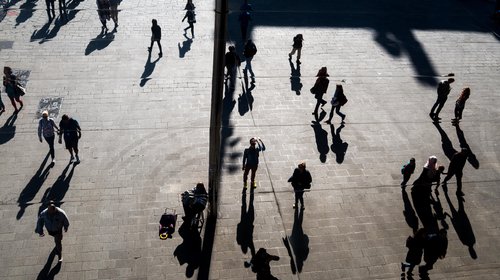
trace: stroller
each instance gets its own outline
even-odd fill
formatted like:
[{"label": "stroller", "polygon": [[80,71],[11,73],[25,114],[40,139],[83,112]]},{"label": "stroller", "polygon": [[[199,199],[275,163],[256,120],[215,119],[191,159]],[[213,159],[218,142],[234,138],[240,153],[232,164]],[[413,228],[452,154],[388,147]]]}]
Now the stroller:
[{"label": "stroller", "polygon": [[173,233],[175,232],[175,228],[177,217],[177,215],[175,209],[166,208],[164,214],[163,213],[159,222],[159,236],[161,240],[165,240],[169,238],[172,238]]},{"label": "stroller", "polygon": [[198,183],[194,189],[187,191],[181,194],[183,207],[184,209],[185,215],[183,218],[185,222],[189,223],[189,228],[192,230],[196,230],[199,232],[201,232],[204,222],[204,211],[206,207],[208,200],[208,195],[202,183]]}]

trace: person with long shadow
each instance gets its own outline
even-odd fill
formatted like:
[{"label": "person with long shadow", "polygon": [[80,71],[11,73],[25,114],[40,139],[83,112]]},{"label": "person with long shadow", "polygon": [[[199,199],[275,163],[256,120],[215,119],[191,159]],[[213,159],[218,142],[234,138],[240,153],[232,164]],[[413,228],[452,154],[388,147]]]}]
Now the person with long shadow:
[{"label": "person with long shadow", "polygon": [[320,154],[319,158],[322,163],[326,163],[327,155],[329,151],[328,140],[328,134],[322,127],[319,121],[313,121],[311,126],[314,130],[317,148],[317,149]]},{"label": "person with long shadow", "polygon": [[187,263],[186,272],[186,277],[190,278],[194,275],[194,271],[200,266],[202,253],[202,241],[199,232],[196,230],[190,230],[190,223],[184,222],[180,227],[178,231],[179,235],[182,237],[183,241],[181,244],[176,247],[173,254],[177,259],[181,266]]},{"label": "person with long shadow", "polygon": [[343,141],[340,136],[341,129],[345,127],[342,123],[335,131],[334,125],[330,123],[330,127],[332,138],[332,144],[330,147],[331,151],[336,155],[336,159],[337,163],[342,164],[344,160],[346,152],[348,147],[348,143]]},{"label": "person with long shadow", "polygon": [[151,52],[149,52],[148,55],[146,63],[144,67],[144,70],[141,76],[141,80],[140,85],[142,87],[146,86],[144,85],[152,78],[149,78],[150,76],[154,71],[156,64],[160,59],[162,57],[158,56],[156,60],[152,61],[151,60]]},{"label": "person with long shadow", "polygon": [[48,160],[50,153],[48,153],[39,168],[31,179],[21,192],[17,201],[20,208],[16,217],[18,221],[22,217],[24,213],[26,208],[33,203],[30,203],[36,195],[45,181],[48,176],[50,172],[50,169],[54,166],[53,162],[48,165],[44,170],[44,168]]},{"label": "person with long shadow", "polygon": [[184,58],[186,53],[191,50],[191,45],[193,41],[190,37],[189,39],[186,34],[182,35],[186,38],[186,40],[182,42],[182,48],[180,43],[178,43],[179,56],[180,58]]},{"label": "person with long shadow", "polygon": [[254,222],[255,218],[254,207],[253,203],[254,197],[254,192],[252,188],[250,191],[250,195],[248,205],[248,210],[247,212],[246,195],[246,189],[243,189],[242,194],[242,204],[241,209],[240,222],[237,226],[237,236],[236,238],[237,242],[240,246],[243,253],[247,254],[249,248],[251,253],[251,257],[255,256],[255,247],[253,241]]},{"label": "person with long shadow", "polygon": [[53,280],[56,275],[60,272],[62,262],[58,262],[51,270],[51,266],[56,254],[56,250],[55,247],[51,253],[50,253],[46,263],[42,269],[39,273],[36,279],[39,280]]},{"label": "person with long shadow", "polygon": [[17,119],[17,114],[15,111],[6,121],[2,127],[0,127],[0,145],[6,143],[11,140],[14,136],[16,131],[16,127],[14,124]]},{"label": "person with long shadow", "polygon": [[296,95],[300,95],[303,85],[301,81],[300,63],[295,64],[297,65],[296,68],[290,57],[289,62],[289,63],[291,71],[290,77],[291,91],[295,91]]},{"label": "person with long shadow", "polygon": [[[314,85],[310,90],[316,100],[315,110],[311,113],[315,116],[315,120],[319,122],[320,120],[318,116],[318,110],[321,104],[321,109],[328,102],[323,99],[323,96],[327,91],[329,83],[329,78],[328,80],[329,75],[327,72],[327,67],[322,67],[318,72],[316,76],[318,78],[317,79]],[[323,108],[321,112],[324,112]],[[325,114],[326,116],[326,111]]]},{"label": "person with long shadow", "polygon": [[475,245],[476,241],[472,226],[464,208],[464,200],[462,196],[457,196],[458,204],[458,209],[456,209],[452,202],[448,194],[446,184],[443,184],[443,188],[445,197],[451,212],[451,216],[448,212],[444,214],[450,218],[453,226],[460,240],[464,245],[468,247],[469,253],[473,259],[477,259],[477,254],[473,246]]}]

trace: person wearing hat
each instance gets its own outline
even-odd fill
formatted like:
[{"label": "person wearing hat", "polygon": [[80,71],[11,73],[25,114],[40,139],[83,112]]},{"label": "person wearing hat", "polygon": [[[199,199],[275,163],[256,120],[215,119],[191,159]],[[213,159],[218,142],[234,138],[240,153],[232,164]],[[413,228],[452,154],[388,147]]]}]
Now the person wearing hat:
[{"label": "person wearing hat", "polygon": [[59,132],[59,128],[58,127],[55,123],[53,119],[48,117],[48,111],[44,110],[42,114],[42,117],[39,121],[38,130],[38,134],[39,140],[42,144],[42,135],[46,142],[48,143],[49,147],[50,154],[52,159],[52,163],[55,163],[55,152],[54,148],[55,134],[56,131]]},{"label": "person wearing hat", "polygon": [[327,67],[322,67],[318,72],[316,76],[317,77],[318,77],[312,89],[311,87],[311,93],[315,95],[315,98],[317,101],[314,111],[312,114],[315,115],[316,121],[318,118],[318,112],[319,106],[323,107],[327,102],[328,101],[323,100],[323,96],[326,92],[328,88],[329,82],[327,70]]},{"label": "person wearing hat", "polygon": [[45,236],[43,229],[44,225],[47,230],[48,234],[54,237],[55,247],[55,251],[58,256],[59,262],[63,262],[62,251],[63,228],[66,233],[69,226],[69,220],[65,212],[60,208],[55,206],[54,201],[50,201],[47,209],[43,210],[40,214],[37,222],[37,226],[35,232],[39,234],[41,237]]}]

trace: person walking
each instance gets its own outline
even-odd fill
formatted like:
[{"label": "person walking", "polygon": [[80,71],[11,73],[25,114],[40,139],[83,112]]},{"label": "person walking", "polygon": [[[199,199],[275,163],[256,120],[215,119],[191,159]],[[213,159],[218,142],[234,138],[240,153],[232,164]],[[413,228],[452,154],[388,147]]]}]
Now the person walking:
[{"label": "person walking", "polygon": [[452,123],[458,123],[462,118],[462,113],[465,107],[465,104],[467,100],[470,96],[471,90],[470,92],[470,88],[467,87],[463,89],[457,100],[455,104],[455,108],[454,113],[455,117],[456,118],[452,119]]},{"label": "person walking", "polygon": [[80,163],[78,152],[79,152],[78,147],[78,142],[81,137],[81,129],[78,122],[74,119],[69,117],[68,115],[64,114],[61,118],[59,125],[60,130],[58,143],[62,145],[62,137],[64,136],[65,147],[67,148],[71,156],[70,161],[77,164]]},{"label": "person walking", "polygon": [[246,72],[250,72],[251,78],[254,78],[254,74],[251,63],[255,54],[257,53],[257,49],[256,46],[250,38],[246,43],[244,47],[244,50],[243,54],[245,58],[245,63],[246,61],[245,67],[243,71],[246,73]]},{"label": "person walking", "polygon": [[439,120],[439,114],[445,103],[451,90],[451,88],[450,84],[454,82],[454,78],[451,78],[447,80],[443,80],[438,84],[437,93],[437,99],[433,106],[432,107],[429,116],[433,119]]},{"label": "person walking", "polygon": [[347,103],[347,99],[344,93],[343,88],[341,84],[337,84],[335,92],[332,98],[331,103],[332,106],[330,111],[329,118],[325,123],[330,124],[334,114],[334,110],[340,116],[342,120],[341,122],[343,125],[346,115],[340,112],[340,108]]},{"label": "person walking", "polygon": [[329,82],[327,70],[327,67],[322,67],[318,72],[316,76],[317,78],[315,85],[310,89],[311,93],[315,95],[315,99],[317,100],[315,108],[312,114],[315,115],[317,121],[318,117],[318,112],[319,106],[323,107],[327,102],[328,101],[323,100],[323,96],[326,92],[328,88]]},{"label": "person walking", "polygon": [[38,219],[36,228],[35,233],[38,233],[41,237],[45,236],[43,229],[44,225],[47,230],[48,234],[54,237],[55,247],[55,251],[58,256],[58,261],[63,262],[62,251],[63,228],[66,233],[70,224],[67,216],[65,212],[60,208],[55,206],[54,201],[50,201],[47,209],[43,210],[40,214]]},{"label": "person walking", "polygon": [[161,28],[158,24],[156,19],[153,19],[152,21],[152,25],[151,30],[152,34],[150,47],[148,47],[148,51],[151,53],[154,42],[156,42],[158,46],[160,51],[159,53],[159,57],[162,57],[162,47],[160,42],[161,38]]},{"label": "person walking", "polygon": [[302,161],[294,171],[292,176],[288,180],[291,184],[294,190],[295,196],[295,202],[293,205],[294,209],[298,208],[299,201],[301,205],[301,209],[305,209],[303,198],[304,190],[306,189],[310,189],[312,181],[311,173],[306,169],[306,163]]},{"label": "person walking", "polygon": [[190,29],[191,29],[191,34],[193,39],[194,37],[194,23],[196,23],[196,15],[194,11],[195,10],[192,10],[188,9],[183,19],[182,20],[183,23],[186,18],[188,18],[187,19],[189,26],[183,29],[186,35],[187,30]]},{"label": "person walking", "polygon": [[303,35],[301,34],[297,34],[293,39],[292,51],[288,54],[289,58],[289,60],[291,60],[293,55],[297,52],[297,57],[296,61],[298,65],[299,63],[300,65],[301,51],[303,44]]},{"label": "person walking", "polygon": [[55,0],[45,0],[47,11],[47,13],[49,21],[51,21],[54,17],[55,19]]},{"label": "person walking", "polygon": [[259,160],[259,152],[265,150],[265,146],[260,138],[251,138],[249,142],[250,142],[250,147],[244,150],[243,159],[242,169],[244,172],[243,177],[244,187],[246,190],[247,186],[248,173],[251,171],[251,184],[252,188],[256,188],[257,186],[255,182],[255,175],[258,168]]},{"label": "person walking", "polygon": [[229,46],[228,51],[225,55],[225,59],[226,75],[227,78],[230,78],[231,83],[234,87],[234,81],[236,77],[236,72],[237,68],[241,63],[240,59],[238,55],[235,50],[235,46]]},{"label": "person walking", "polygon": [[466,148],[462,148],[461,151],[455,153],[452,157],[449,164],[447,176],[445,177],[443,181],[443,185],[445,185],[450,178],[451,180],[451,177],[455,176],[457,181],[457,189],[456,194],[460,196],[464,195],[462,191],[462,183],[463,169],[469,155],[469,150]]},{"label": "person walking", "polygon": [[403,176],[403,180],[401,183],[401,187],[404,188],[409,180],[411,176],[414,172],[415,168],[415,158],[411,158],[408,163],[404,164],[402,168],[401,167],[401,172]]},{"label": "person walking", "polygon": [[96,0],[96,3],[98,11],[99,18],[102,24],[102,32],[104,32],[104,30],[108,30],[106,22],[110,19],[110,4],[109,0]]},{"label": "person walking", "polygon": [[59,132],[59,129],[55,123],[53,119],[48,117],[48,111],[43,111],[42,116],[43,117],[39,120],[38,131],[38,135],[40,143],[42,143],[42,135],[46,142],[48,143],[49,147],[50,154],[52,159],[52,163],[55,163],[55,148],[54,150],[55,132]]},{"label": "person walking", "polygon": [[[12,69],[10,67],[6,66],[5,66],[3,70],[4,75],[3,78],[3,84],[5,88],[5,90],[11,102],[11,103],[15,110],[14,113],[16,113],[23,107],[23,103],[21,99],[21,96],[16,88],[17,88],[17,78],[13,73]],[[19,110],[16,104],[16,102],[20,104]]]},{"label": "person walking", "polygon": [[118,7],[120,0],[109,0],[110,6],[110,16],[114,23],[114,29],[115,29],[119,26],[118,23]]}]

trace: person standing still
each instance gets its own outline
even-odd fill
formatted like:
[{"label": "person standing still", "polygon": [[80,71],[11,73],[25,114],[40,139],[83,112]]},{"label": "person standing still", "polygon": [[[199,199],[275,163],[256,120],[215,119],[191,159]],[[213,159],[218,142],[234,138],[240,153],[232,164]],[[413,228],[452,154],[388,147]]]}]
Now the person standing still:
[{"label": "person standing still", "polygon": [[433,119],[439,120],[439,114],[445,103],[451,90],[451,88],[450,84],[454,82],[454,78],[449,78],[451,79],[441,81],[438,85],[437,92],[437,99],[433,106],[432,107],[429,116]]},{"label": "person standing still", "polygon": [[194,23],[196,23],[196,15],[194,11],[195,10],[187,10],[185,15],[183,19],[182,20],[183,23],[186,18],[188,18],[187,19],[189,26],[184,29],[185,35],[187,31],[189,29],[191,29],[191,34],[193,39],[194,37]]},{"label": "person standing still", "polygon": [[295,196],[295,202],[293,206],[294,209],[298,208],[299,201],[301,205],[301,209],[305,209],[303,198],[304,190],[310,188],[312,182],[312,178],[310,172],[306,168],[306,163],[302,161],[294,171],[292,176],[288,180],[291,184],[294,190]]},{"label": "person standing still", "polygon": [[42,118],[39,120],[38,131],[38,135],[40,143],[42,143],[42,135],[46,142],[48,143],[51,157],[52,159],[52,163],[55,163],[55,148],[54,150],[55,132],[59,132],[59,129],[55,123],[53,119],[48,117],[48,111],[44,111],[42,114]]},{"label": "person standing still", "polygon": [[40,214],[38,219],[36,228],[35,233],[38,233],[41,237],[45,236],[43,229],[44,225],[47,230],[48,234],[54,237],[55,247],[55,251],[58,256],[58,261],[63,262],[62,251],[63,228],[66,233],[70,225],[69,220],[65,212],[60,208],[55,206],[54,201],[50,201],[47,209],[43,210]]},{"label": "person standing still", "polygon": [[318,117],[318,112],[319,106],[323,107],[327,102],[328,101],[323,100],[323,96],[326,92],[328,88],[329,82],[327,70],[327,67],[322,67],[318,72],[316,76],[317,78],[315,85],[311,89],[311,93],[315,95],[315,99],[317,100],[315,108],[312,114],[315,115],[317,121]]},{"label": "person standing still", "polygon": [[254,72],[253,72],[251,63],[255,54],[257,53],[257,49],[256,46],[250,38],[246,43],[244,47],[244,51],[243,54],[245,58],[245,63],[246,61],[245,67],[243,71],[246,73],[248,71],[250,72],[251,78],[254,78]]},{"label": "person standing still", "polygon": [[[64,114],[61,119],[59,126],[60,131],[58,143],[62,145],[62,137],[64,136],[65,147],[67,148],[71,156],[70,161],[77,164],[80,163],[78,152],[78,142],[81,137],[81,129],[78,123],[75,119],[69,117],[68,115]],[[75,159],[76,156],[76,161]]]},{"label": "person standing still", "polygon": [[465,104],[467,100],[470,96],[471,90],[470,92],[470,88],[467,87],[462,90],[462,91],[456,102],[455,107],[454,113],[455,117],[456,118],[452,119],[452,123],[458,123],[462,118],[462,113],[465,107]]},{"label": "person standing still", "polygon": [[289,54],[289,60],[291,60],[293,55],[297,52],[297,57],[296,61],[298,65],[299,63],[300,65],[301,51],[303,44],[303,35],[301,34],[297,34],[293,39],[293,46],[292,50]]},{"label": "person standing still", "polygon": [[251,170],[251,184],[252,188],[256,188],[257,186],[255,182],[255,175],[258,168],[259,160],[259,152],[265,150],[265,146],[260,138],[251,138],[249,142],[250,142],[250,147],[244,150],[243,159],[242,169],[244,172],[243,176],[244,188],[247,189],[247,184],[248,174]]},{"label": "person standing still", "polygon": [[152,31],[151,44],[149,48],[148,46],[148,51],[151,53],[154,42],[156,41],[160,51],[159,53],[159,57],[162,57],[162,49],[160,41],[161,39],[161,27],[157,24],[157,20],[153,18],[152,22],[151,33]]}]

